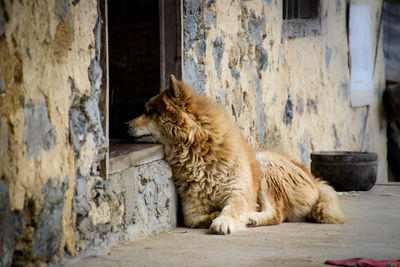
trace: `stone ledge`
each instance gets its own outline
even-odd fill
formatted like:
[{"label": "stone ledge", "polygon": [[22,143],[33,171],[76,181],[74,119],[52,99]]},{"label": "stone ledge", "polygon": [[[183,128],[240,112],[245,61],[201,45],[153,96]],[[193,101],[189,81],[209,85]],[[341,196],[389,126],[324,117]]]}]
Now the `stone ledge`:
[{"label": "stone ledge", "polygon": [[109,169],[108,173],[111,174],[117,173],[134,166],[138,166],[147,163],[164,158],[164,148],[161,144],[139,143],[129,143],[117,141],[118,142],[110,141],[109,162]]}]

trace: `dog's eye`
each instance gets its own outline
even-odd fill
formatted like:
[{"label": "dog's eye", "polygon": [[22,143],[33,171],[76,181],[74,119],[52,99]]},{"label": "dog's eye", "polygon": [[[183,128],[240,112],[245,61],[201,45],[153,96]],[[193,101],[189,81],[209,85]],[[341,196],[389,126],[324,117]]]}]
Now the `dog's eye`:
[{"label": "dog's eye", "polygon": [[146,113],[149,117],[150,116],[156,113],[156,110],[153,108],[149,109],[146,111]]}]

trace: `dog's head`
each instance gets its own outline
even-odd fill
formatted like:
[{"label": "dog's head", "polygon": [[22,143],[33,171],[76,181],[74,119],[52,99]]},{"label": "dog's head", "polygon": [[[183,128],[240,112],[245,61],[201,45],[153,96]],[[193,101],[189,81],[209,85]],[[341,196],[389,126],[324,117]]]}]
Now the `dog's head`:
[{"label": "dog's head", "polygon": [[182,139],[186,128],[190,126],[193,122],[188,110],[187,111],[191,96],[195,93],[186,84],[177,80],[172,74],[170,77],[169,86],[157,95],[151,98],[145,106],[146,112],[140,116],[128,122],[128,134],[140,141],[146,141],[166,143],[166,141],[173,139]]}]

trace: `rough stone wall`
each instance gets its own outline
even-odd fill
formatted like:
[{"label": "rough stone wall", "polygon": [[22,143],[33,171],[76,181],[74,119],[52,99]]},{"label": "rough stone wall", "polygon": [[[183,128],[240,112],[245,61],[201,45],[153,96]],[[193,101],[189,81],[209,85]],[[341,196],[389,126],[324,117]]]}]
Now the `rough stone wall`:
[{"label": "rough stone wall", "polygon": [[[206,94],[225,105],[235,119],[248,141],[254,145],[270,149],[282,150],[309,166],[310,160],[310,152],[325,150],[361,150],[365,127],[365,150],[379,153],[378,182],[387,181],[386,160],[386,122],[381,113],[381,97],[384,87],[384,73],[382,44],[379,45],[374,81],[376,101],[370,108],[367,126],[366,123],[367,107],[351,108],[350,103],[350,78],[346,18],[347,7],[345,0],[320,0],[320,33],[305,37],[285,38],[282,29],[282,1],[268,1],[210,0],[198,1],[184,0],[184,79],[198,92]],[[373,55],[374,56],[380,11],[382,1],[371,1],[371,26]]]},{"label": "rough stone wall", "polygon": [[0,219],[0,245],[0,266],[8,266],[14,257],[14,263],[25,262],[56,261],[65,253],[76,255],[76,213],[72,207],[77,179],[85,179],[88,183],[96,180],[98,163],[105,149],[106,142],[101,126],[101,118],[98,107],[101,77],[101,70],[99,66],[99,34],[101,22],[98,18],[97,0],[14,1],[0,0],[0,176],[0,213],[5,215]]},{"label": "rough stone wall", "polygon": [[[124,170],[119,173],[111,174],[106,181],[99,179],[88,185],[83,181],[78,180],[77,185],[77,197],[74,199],[82,209],[86,205],[90,206],[89,211],[87,216],[78,215],[77,222],[77,241],[77,249],[82,250],[96,246],[109,246],[114,245],[117,241],[137,239],[166,228],[176,226],[177,198],[170,168],[164,160],[158,160]],[[87,195],[92,193],[92,201],[87,202]]]}]

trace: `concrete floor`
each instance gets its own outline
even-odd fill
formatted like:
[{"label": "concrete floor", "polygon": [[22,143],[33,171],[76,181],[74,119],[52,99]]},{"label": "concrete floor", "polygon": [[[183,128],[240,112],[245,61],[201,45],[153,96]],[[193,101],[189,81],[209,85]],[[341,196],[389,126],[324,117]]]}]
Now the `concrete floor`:
[{"label": "concrete floor", "polygon": [[275,226],[251,228],[225,236],[212,235],[206,234],[206,230],[179,228],[169,230],[146,239],[120,244],[112,248],[107,254],[87,256],[65,265],[74,267],[83,266],[324,266],[324,261],[328,259],[343,259],[357,257],[366,257],[376,259],[400,259],[400,185],[377,185],[367,192],[358,192],[353,195],[340,195],[340,202],[347,216],[351,219],[350,223],[342,225],[327,225],[308,223],[285,223]]}]

